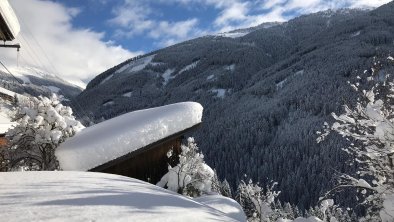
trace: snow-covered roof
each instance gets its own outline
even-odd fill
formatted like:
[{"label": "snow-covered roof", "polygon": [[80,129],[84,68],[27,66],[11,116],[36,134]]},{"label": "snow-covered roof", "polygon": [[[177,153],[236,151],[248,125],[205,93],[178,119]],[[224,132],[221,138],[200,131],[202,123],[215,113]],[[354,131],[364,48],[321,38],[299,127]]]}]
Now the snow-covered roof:
[{"label": "snow-covered roof", "polygon": [[0,211],[1,219],[8,222],[19,221],[161,221],[186,221],[190,222],[197,221],[237,221],[218,210],[178,194],[139,180],[110,174],[87,172],[48,171],[32,172],[14,172],[0,173]]},{"label": "snow-covered roof", "polygon": [[1,110],[0,111],[0,134],[5,134],[8,130],[9,129],[13,126],[14,126],[15,123],[11,121],[11,119],[7,116],[8,115]]},{"label": "snow-covered roof", "polygon": [[0,93],[13,97],[16,95],[18,95],[18,96],[20,95],[12,91],[6,89],[2,87],[0,87]]},{"label": "snow-covered roof", "polygon": [[[15,125],[15,124],[16,123],[12,122],[11,117],[13,114],[13,106],[10,101],[5,100],[1,98],[0,99],[0,134],[5,134],[11,127]],[[15,94],[18,95],[20,95],[8,90],[1,87],[0,88],[0,93],[2,93],[13,97]]]},{"label": "snow-covered roof", "polygon": [[119,116],[84,129],[74,136],[68,139],[57,148],[56,155],[63,170],[72,170],[85,171],[101,165],[165,138],[192,127],[200,123],[202,118],[203,107],[199,103],[191,102],[184,102],[160,107],[136,111]]},{"label": "snow-covered roof", "polygon": [[1,31],[1,33],[5,36],[0,36],[4,39],[0,39],[6,41],[10,41],[14,39],[18,34],[20,31],[20,27],[18,19],[8,1],[9,0],[1,0],[0,3],[0,14],[9,30],[4,29],[2,26]]}]

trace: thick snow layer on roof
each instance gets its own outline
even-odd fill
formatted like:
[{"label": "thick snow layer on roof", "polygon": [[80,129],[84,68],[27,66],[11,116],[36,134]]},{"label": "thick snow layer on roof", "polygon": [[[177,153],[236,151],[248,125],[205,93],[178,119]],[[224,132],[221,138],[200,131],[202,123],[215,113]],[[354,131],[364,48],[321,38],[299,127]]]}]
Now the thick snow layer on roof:
[{"label": "thick snow layer on roof", "polygon": [[13,10],[8,1],[9,0],[1,0],[0,3],[0,12],[3,17],[5,20],[10,30],[14,36],[15,37],[17,36],[20,31],[20,25],[18,20]]},{"label": "thick snow layer on roof", "polygon": [[11,121],[10,117],[7,116],[6,113],[3,112],[3,110],[0,110],[0,134],[3,134],[7,132],[9,128],[10,129],[13,125],[14,126],[15,123]]},{"label": "thick snow layer on roof", "polygon": [[[12,116],[14,115],[13,106],[10,101],[0,98],[0,134],[3,134],[7,132],[11,127],[15,125],[15,122],[12,122],[11,117]],[[14,96],[16,93],[0,87],[0,92],[10,96]]]},{"label": "thick snow layer on roof", "polygon": [[165,138],[176,133],[191,127],[201,122],[203,108],[199,103],[191,102],[185,102],[128,113],[92,126],[84,129],[74,136],[66,140],[56,151],[56,155],[59,161],[61,168],[65,170],[76,170],[85,171],[101,165],[143,147]]},{"label": "thick snow layer on roof", "polygon": [[207,205],[220,211],[223,212],[230,217],[238,221],[244,221],[246,222],[246,216],[242,209],[242,208],[235,200],[219,195],[206,195],[208,196],[203,196],[196,198],[192,199],[200,203]]},{"label": "thick snow layer on roof", "polygon": [[11,91],[4,88],[0,87],[0,93],[13,97],[16,95],[19,95],[16,93]]},{"label": "thick snow layer on roof", "polygon": [[236,221],[220,211],[173,192],[158,187],[135,179],[110,174],[87,172],[44,171],[40,172],[14,172],[0,173],[0,214],[1,220],[10,222],[17,221],[161,221],[186,221],[190,222],[197,221]]}]

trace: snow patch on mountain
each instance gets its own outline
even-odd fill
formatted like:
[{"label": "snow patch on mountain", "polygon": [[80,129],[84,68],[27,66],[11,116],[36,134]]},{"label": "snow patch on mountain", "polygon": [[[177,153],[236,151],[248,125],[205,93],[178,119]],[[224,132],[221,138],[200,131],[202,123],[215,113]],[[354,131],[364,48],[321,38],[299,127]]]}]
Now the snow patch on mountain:
[{"label": "snow patch on mountain", "polygon": [[171,79],[172,79],[176,77],[171,75],[174,73],[175,69],[168,69],[162,74],[163,80],[164,78],[163,85],[164,86],[166,86]]},{"label": "snow patch on mountain", "polygon": [[219,33],[214,36],[217,36],[231,38],[239,38],[244,36],[250,33],[250,31],[248,31],[244,30],[246,31],[232,32]]},{"label": "snow patch on mountain", "polygon": [[132,93],[132,91],[128,92],[127,92],[122,95],[124,97],[131,97]]},{"label": "snow patch on mountain", "polygon": [[292,75],[288,77],[276,84],[276,89],[279,90],[283,88],[286,83],[292,79],[293,79],[304,74],[304,70],[300,70],[298,71]]},{"label": "snow patch on mountain", "polygon": [[225,70],[233,72],[235,69],[235,64],[232,64],[224,67]]},{"label": "snow patch on mountain", "polygon": [[274,26],[276,26],[282,24],[281,22],[266,22],[268,23],[263,23],[257,26],[252,27],[243,29],[239,29],[227,32],[219,33],[212,36],[219,37],[234,38],[239,38],[244,36],[252,32],[257,30],[270,28]]},{"label": "snow patch on mountain", "polygon": [[224,89],[218,88],[219,89],[213,88],[215,89],[211,89],[210,92],[215,93],[216,93],[215,97],[222,98],[224,98],[226,94],[227,90],[228,89]]},{"label": "snow patch on mountain", "polygon": [[111,100],[106,102],[102,105],[105,106],[110,106],[114,104],[114,101]]},{"label": "snow patch on mountain", "polygon": [[126,64],[120,68],[116,71],[115,70],[115,74],[122,73],[131,73],[140,71],[144,69],[147,65],[151,63],[155,56],[155,54],[153,55],[147,56],[130,62]]},{"label": "snow patch on mountain", "polygon": [[110,75],[103,80],[102,81],[100,84],[103,84],[109,80],[115,75],[113,74]]},{"label": "snow patch on mountain", "polygon": [[55,86],[44,86],[47,88],[52,91],[52,92],[57,94],[57,92],[58,94],[61,89]]},{"label": "snow patch on mountain", "polygon": [[199,62],[199,61],[200,60],[196,61],[186,66],[179,71],[178,74],[182,74],[182,73],[190,70],[196,68]]},{"label": "snow patch on mountain", "polygon": [[360,35],[361,33],[360,29],[359,31],[355,32],[351,34],[351,37],[355,37]]}]

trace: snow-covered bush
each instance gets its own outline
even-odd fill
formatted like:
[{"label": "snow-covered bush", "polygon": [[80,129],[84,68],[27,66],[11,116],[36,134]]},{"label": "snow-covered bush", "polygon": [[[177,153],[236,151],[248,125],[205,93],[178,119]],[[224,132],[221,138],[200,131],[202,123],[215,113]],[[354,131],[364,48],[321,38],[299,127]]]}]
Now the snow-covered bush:
[{"label": "snow-covered bush", "polygon": [[341,208],[337,205],[335,205],[333,200],[331,199],[324,199],[326,200],[322,200],[318,206],[312,207],[307,211],[305,216],[309,218],[309,217],[313,216],[314,217],[319,218],[319,220],[326,222],[345,222],[356,221],[356,217],[355,215],[351,216],[347,210]]},{"label": "snow-covered bush", "polygon": [[[170,190],[177,192],[181,194],[193,197],[199,196],[204,193],[207,193],[211,191],[212,181],[214,177],[214,171],[204,162],[204,158],[203,154],[199,153],[199,150],[193,138],[187,138],[187,145],[181,145],[181,153],[179,156],[179,162],[175,167],[168,166],[168,171],[157,184],[158,186],[165,187]],[[169,156],[173,155],[171,151],[167,154]]]},{"label": "snow-covered bush", "polygon": [[266,187],[266,189],[261,188],[257,182],[255,185],[251,179],[247,184],[242,179],[238,186],[237,195],[236,199],[242,207],[244,211],[248,218],[248,221],[251,222],[276,221],[280,216],[274,206],[276,198],[280,193],[279,191],[273,191],[273,189],[276,184],[275,182],[271,187]]},{"label": "snow-covered bush", "polygon": [[55,94],[51,98],[43,97],[24,97],[18,98],[17,107],[15,111],[15,115],[13,121],[18,124],[9,130],[6,134],[11,146],[7,149],[9,156],[9,166],[11,169],[38,170],[54,170],[59,168],[56,158],[54,154],[57,147],[61,143],[67,138],[72,136],[77,132],[84,128],[82,124],[72,115],[72,109],[67,106],[63,106],[59,101]]},{"label": "snow-covered bush", "polygon": [[[318,142],[324,141],[331,132],[336,132],[349,140],[349,147],[342,149],[347,153],[354,157],[354,161],[360,166],[356,176],[346,175],[344,174],[340,176],[338,185],[332,190],[335,191],[344,188],[354,188],[358,189],[365,199],[363,203],[367,208],[368,214],[365,219],[369,221],[373,220],[394,221],[394,146],[394,85],[392,76],[389,70],[393,71],[394,60],[391,56],[381,62],[376,60],[370,72],[372,74],[365,79],[367,80],[364,84],[356,83],[351,85],[359,95],[358,101],[355,106],[345,105],[345,113],[338,115],[332,114],[336,122],[331,125],[325,123],[324,131],[319,134]],[[371,88],[361,89],[362,85],[370,85],[374,83]],[[358,77],[360,82],[364,78]],[[333,193],[331,190],[327,195]],[[364,73],[369,73],[366,69]]]}]

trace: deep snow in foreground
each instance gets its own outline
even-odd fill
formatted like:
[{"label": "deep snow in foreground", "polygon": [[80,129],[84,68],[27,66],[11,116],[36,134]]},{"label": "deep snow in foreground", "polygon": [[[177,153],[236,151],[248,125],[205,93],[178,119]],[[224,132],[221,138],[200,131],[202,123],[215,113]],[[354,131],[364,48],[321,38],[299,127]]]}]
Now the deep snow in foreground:
[{"label": "deep snow in foreground", "polygon": [[6,221],[161,221],[189,221],[238,221],[227,216],[222,212],[188,198],[150,184],[134,179],[116,175],[90,172],[42,171],[40,172],[16,172],[0,173],[0,219]]},{"label": "deep snow in foreground", "polygon": [[85,171],[101,165],[143,147],[191,127],[201,122],[202,116],[203,108],[199,103],[191,102],[185,102],[143,110],[136,111],[119,116],[84,129],[74,136],[66,140],[56,151],[56,155],[63,170],[74,170]]},{"label": "deep snow in foreground", "polygon": [[192,199],[200,203],[204,204],[221,211],[222,212],[223,212],[230,217],[231,217],[239,221],[246,221],[246,217],[240,205],[234,200],[230,198],[219,195],[210,195],[206,196],[203,196]]}]

